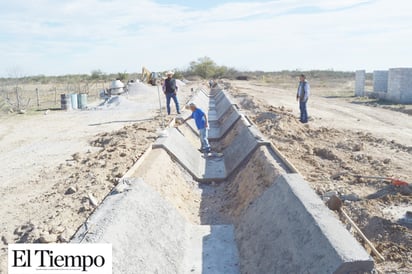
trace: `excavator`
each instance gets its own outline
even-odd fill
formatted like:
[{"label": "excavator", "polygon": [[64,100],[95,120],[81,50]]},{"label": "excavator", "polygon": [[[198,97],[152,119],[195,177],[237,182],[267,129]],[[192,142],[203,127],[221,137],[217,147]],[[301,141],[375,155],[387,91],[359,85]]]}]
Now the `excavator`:
[{"label": "excavator", "polygon": [[[113,80],[109,88],[105,89],[103,89],[100,93],[100,97],[103,98],[109,98],[115,95],[120,95],[128,92],[128,85],[123,84],[120,80]],[[146,83],[148,83],[154,86],[163,84],[162,83],[162,73],[158,72],[153,72],[149,71],[146,67],[143,67],[142,70],[141,82]]]},{"label": "excavator", "polygon": [[162,80],[162,74],[159,72],[153,72],[149,71],[146,67],[143,67],[142,70],[142,74],[141,81],[144,83],[148,83],[154,86],[159,85],[161,84]]}]

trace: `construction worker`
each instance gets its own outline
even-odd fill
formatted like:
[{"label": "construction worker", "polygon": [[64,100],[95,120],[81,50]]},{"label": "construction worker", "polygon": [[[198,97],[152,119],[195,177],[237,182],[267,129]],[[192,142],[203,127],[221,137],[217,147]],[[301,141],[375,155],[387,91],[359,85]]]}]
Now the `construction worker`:
[{"label": "construction worker", "polygon": [[299,78],[299,84],[296,98],[299,103],[300,109],[300,122],[302,123],[306,123],[308,122],[307,103],[309,98],[310,92],[310,86],[306,79],[306,76],[302,73]]},{"label": "construction worker", "polygon": [[173,77],[174,73],[172,71],[168,71],[166,75],[167,75],[167,79],[164,81],[163,90],[163,91],[166,96],[166,103],[168,116],[171,112],[170,105],[171,98],[174,102],[176,107],[177,114],[181,114],[180,111],[179,104],[177,96],[178,87],[176,83],[176,81]]},{"label": "construction worker", "polygon": [[190,119],[194,119],[197,127],[199,131],[200,139],[201,143],[201,147],[200,151],[203,153],[209,153],[211,152],[211,148],[208,139],[208,120],[207,116],[201,109],[197,107],[195,103],[192,102],[188,104],[188,107],[192,112],[191,116],[190,116],[183,121],[183,123],[187,122]]}]

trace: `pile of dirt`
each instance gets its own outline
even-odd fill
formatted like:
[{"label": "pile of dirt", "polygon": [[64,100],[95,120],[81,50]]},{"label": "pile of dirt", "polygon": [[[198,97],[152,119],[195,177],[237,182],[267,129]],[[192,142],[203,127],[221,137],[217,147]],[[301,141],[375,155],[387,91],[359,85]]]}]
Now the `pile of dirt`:
[{"label": "pile of dirt", "polygon": [[[323,198],[332,193],[336,193],[346,199],[345,206],[350,215],[385,257],[386,261],[377,264],[377,270],[386,272],[391,271],[412,272],[412,234],[411,225],[383,212],[389,207],[400,207],[403,213],[411,210],[412,194],[412,186],[397,187],[389,185],[386,180],[360,179],[349,174],[390,177],[394,177],[407,182],[412,182],[412,148],[390,140],[374,137],[371,133],[338,129],[331,127],[322,127],[316,126],[316,117],[312,117],[310,124],[301,124],[292,112],[284,107],[271,106],[250,96],[234,92],[242,106],[250,111],[250,115],[259,128],[290,161],[307,180],[316,192]],[[332,175],[342,172],[347,175],[337,176]]]},{"label": "pile of dirt", "polygon": [[136,82],[132,83],[129,83],[128,86],[128,95],[134,96],[135,95],[141,95],[154,93],[156,91],[157,87],[149,86],[141,82]]},{"label": "pile of dirt", "polygon": [[74,154],[71,159],[67,159],[66,163],[61,165],[52,173],[43,174],[34,179],[33,186],[35,188],[41,185],[43,181],[54,181],[50,189],[39,192],[34,191],[31,200],[27,203],[15,205],[35,217],[15,228],[14,232],[0,231],[1,238],[0,249],[0,257],[5,258],[7,243],[35,243],[68,242],[77,229],[87,218],[94,209],[112,189],[126,172],[141,156],[157,136],[155,132],[159,121],[152,121],[133,124],[116,131],[97,135],[90,143],[93,148],[87,152]]}]

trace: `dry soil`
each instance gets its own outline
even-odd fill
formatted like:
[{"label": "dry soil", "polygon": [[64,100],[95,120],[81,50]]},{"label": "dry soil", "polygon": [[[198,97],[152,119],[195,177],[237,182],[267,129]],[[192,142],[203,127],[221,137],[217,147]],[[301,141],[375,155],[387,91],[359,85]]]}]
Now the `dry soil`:
[{"label": "dry soil", "polygon": [[[345,209],[385,258],[385,262],[377,263],[377,270],[386,273],[412,273],[412,220],[406,218],[407,211],[412,211],[412,186],[395,187],[387,180],[356,178],[351,174],[396,178],[406,182],[412,182],[412,117],[404,113],[371,104],[357,104],[359,99],[348,97],[324,96],[328,93],[327,88],[313,85],[309,106],[310,123],[302,125],[298,119],[298,106],[295,100],[295,92],[294,88],[280,89],[273,85],[257,82],[235,82],[230,85],[232,93],[262,131],[302,174],[318,194],[326,200],[329,195],[337,193],[345,199]],[[335,89],[328,92],[339,93]],[[361,243],[361,238],[355,233]]]}]

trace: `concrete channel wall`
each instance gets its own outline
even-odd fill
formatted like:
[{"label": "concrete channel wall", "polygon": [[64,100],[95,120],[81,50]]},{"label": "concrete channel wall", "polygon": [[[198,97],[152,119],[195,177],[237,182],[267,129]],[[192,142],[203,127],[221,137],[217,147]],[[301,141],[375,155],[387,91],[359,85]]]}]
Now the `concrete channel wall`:
[{"label": "concrete channel wall", "polygon": [[241,273],[350,273],[354,272],[359,273],[369,272],[374,266],[369,256],[348,231],[341,225],[304,180],[298,174],[280,176],[273,185],[251,205],[241,217],[236,225],[236,239],[239,247],[241,268]]},{"label": "concrete channel wall", "polygon": [[185,219],[169,204],[164,202],[162,197],[141,180],[135,180],[128,182],[122,182],[104,201],[89,219],[79,230],[71,242],[84,243],[113,243],[113,273],[127,274],[132,273],[182,273],[184,256],[186,248],[185,244],[189,233],[189,228]]},{"label": "concrete channel wall", "polygon": [[[167,129],[167,134],[158,138],[146,158],[153,162],[147,163],[143,160],[130,179],[124,179],[101,204],[73,238],[73,242],[109,242],[113,244],[114,273],[309,273],[360,273],[373,271],[373,260],[320,199],[300,175],[294,174],[282,156],[263,137],[259,131],[242,116],[234,102],[221,90],[213,89],[210,93],[200,89],[192,99],[208,112],[212,125],[221,128],[226,128],[226,132],[219,131],[211,146],[222,155],[209,157],[198,152],[195,146],[196,132],[190,125]],[[228,223],[216,222],[212,212],[208,212],[210,218],[200,216],[200,224],[185,216],[189,203],[186,199],[194,181],[208,183],[219,181],[224,186],[214,189],[221,192],[221,208],[215,214],[220,216]],[[166,186],[173,182],[174,186],[167,189],[165,194],[163,187],[155,188],[148,185],[158,185],[161,179],[171,181],[160,183]],[[237,119],[225,118],[230,112],[239,115]],[[199,214],[211,209],[199,208]],[[185,193],[178,193],[179,189]]]}]

